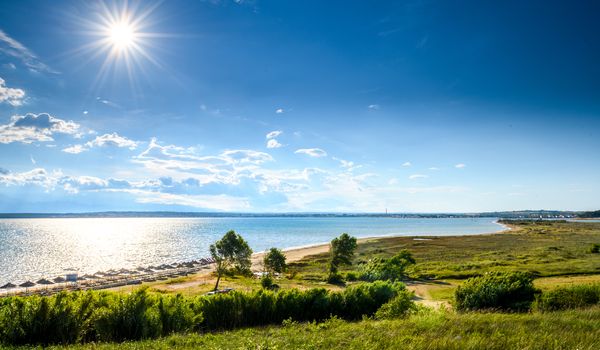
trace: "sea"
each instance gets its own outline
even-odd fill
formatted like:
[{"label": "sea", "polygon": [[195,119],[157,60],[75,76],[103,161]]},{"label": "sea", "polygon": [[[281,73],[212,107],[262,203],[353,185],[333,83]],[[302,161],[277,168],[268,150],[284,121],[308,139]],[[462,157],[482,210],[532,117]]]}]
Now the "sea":
[{"label": "sea", "polygon": [[0,219],[0,285],[10,282],[15,283],[43,278],[51,278],[73,272],[83,274],[109,270],[189,261],[209,256],[208,247],[229,230],[234,230],[245,238],[256,253],[274,247],[285,249],[325,243],[344,232],[359,238],[387,236],[429,236],[470,235],[502,231],[504,227],[496,222],[497,218],[407,218],[385,217],[253,217],[173,218],[42,218]]}]

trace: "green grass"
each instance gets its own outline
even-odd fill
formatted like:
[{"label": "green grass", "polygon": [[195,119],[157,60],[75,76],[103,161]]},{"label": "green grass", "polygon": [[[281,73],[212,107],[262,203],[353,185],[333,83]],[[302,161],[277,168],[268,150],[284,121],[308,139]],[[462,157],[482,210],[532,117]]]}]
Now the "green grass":
[{"label": "green grass", "polygon": [[[537,276],[553,276],[583,274],[600,274],[600,254],[593,254],[588,251],[591,243],[600,242],[600,223],[545,222],[519,222],[515,230],[496,234],[441,237],[421,237],[418,241],[411,237],[397,237],[374,239],[359,243],[354,267],[344,270],[349,271],[373,257],[390,257],[402,249],[409,249],[418,263],[409,269],[411,277],[418,278],[451,279],[463,279],[491,271],[528,271]],[[298,279],[323,279],[326,271],[324,267],[327,260],[327,253],[307,257],[298,262],[290,264],[291,271],[295,272]]]},{"label": "green grass", "polygon": [[348,322],[333,320],[320,324],[308,323],[245,329],[221,333],[177,335],[153,341],[132,342],[117,344],[91,344],[67,347],[70,349],[342,349],[346,350],[357,349],[532,349],[598,349],[600,345],[600,306],[585,310],[572,310],[563,312],[518,314],[432,312],[413,316],[404,320],[381,321],[365,320],[357,322]]}]

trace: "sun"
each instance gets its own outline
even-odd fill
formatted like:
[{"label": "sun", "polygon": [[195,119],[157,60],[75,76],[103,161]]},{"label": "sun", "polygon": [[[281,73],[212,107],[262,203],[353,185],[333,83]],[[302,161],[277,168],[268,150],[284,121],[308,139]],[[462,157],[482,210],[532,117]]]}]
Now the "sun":
[{"label": "sun", "polygon": [[136,33],[132,25],[124,21],[122,21],[111,25],[108,32],[108,38],[113,47],[119,50],[130,48],[135,43],[136,39]]}]

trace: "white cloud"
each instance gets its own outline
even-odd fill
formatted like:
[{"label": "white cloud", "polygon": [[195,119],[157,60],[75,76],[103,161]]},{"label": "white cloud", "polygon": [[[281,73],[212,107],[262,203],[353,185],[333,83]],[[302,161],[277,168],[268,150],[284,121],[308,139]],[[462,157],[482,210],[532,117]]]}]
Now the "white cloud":
[{"label": "white cloud", "polygon": [[411,162],[408,161],[402,164],[403,167],[408,167],[412,166]]},{"label": "white cloud", "polygon": [[274,130],[276,131],[272,131],[266,134],[266,139],[272,139],[277,137],[281,135],[283,132],[279,130]]},{"label": "white cloud", "polygon": [[68,147],[62,150],[64,152],[74,154],[78,154],[88,150],[95,147],[101,147],[112,146],[122,148],[126,147],[132,150],[136,149],[139,143],[139,142],[132,140],[122,136],[115,132],[116,133],[105,134],[97,137],[93,140],[86,142],[84,145],[78,144]]},{"label": "white cloud", "polygon": [[26,67],[35,72],[39,72],[58,73],[50,68],[39,60],[37,56],[34,54],[26,47],[16,40],[6,34],[4,31],[0,30],[0,52],[8,56],[18,58]]},{"label": "white cloud", "polygon": [[59,172],[49,173],[43,168],[36,168],[26,172],[16,173],[7,172],[3,174],[0,173],[0,183],[9,186],[15,186],[36,185],[48,189],[53,188],[57,184],[59,176],[63,175]]},{"label": "white cloud", "polygon": [[85,109],[82,113],[85,115],[87,115],[89,112],[86,110]]},{"label": "white cloud", "polygon": [[0,103],[7,103],[13,106],[20,106],[22,105],[25,94],[24,90],[17,88],[11,88],[6,86],[4,79],[0,78]]},{"label": "white cloud", "polygon": [[414,174],[407,177],[411,180],[422,179],[430,177],[428,175],[418,174]]},{"label": "white cloud", "polygon": [[282,114],[284,113],[284,109],[283,108],[280,108],[276,109],[275,113],[278,114]]},{"label": "white cloud", "polygon": [[40,142],[46,142],[53,141],[52,135],[55,133],[70,134],[77,134],[81,126],[73,121],[68,121],[56,118],[46,113],[37,114],[29,113],[23,116],[18,115],[13,116],[9,124],[0,125],[0,142],[5,144],[15,142],[27,143]]},{"label": "white cloud", "polygon": [[467,167],[466,166],[466,164],[460,163],[458,164],[457,165],[456,163],[455,168],[459,168],[459,169]]},{"label": "white cloud", "polygon": [[35,165],[37,163],[33,156],[31,155],[30,154],[30,159],[31,163]]},{"label": "white cloud", "polygon": [[391,178],[388,182],[389,185],[397,185],[399,182],[400,181],[396,178]]},{"label": "white cloud", "polygon": [[146,192],[135,192],[139,197],[135,200],[140,203],[148,203],[183,206],[226,211],[245,210],[250,209],[250,204],[247,198],[236,197],[222,194],[218,195],[194,195],[176,194],[157,192]]},{"label": "white cloud", "polygon": [[114,133],[98,136],[93,140],[86,143],[86,147],[87,146],[91,148],[92,147],[115,146],[121,148],[126,147],[132,150],[138,147],[138,142],[132,140],[122,136],[118,135],[115,131]]},{"label": "white cloud", "polygon": [[378,110],[380,109],[380,105],[376,104],[372,104],[368,106],[369,109],[374,110]]},{"label": "white cloud", "polygon": [[71,146],[63,149],[62,151],[68,153],[74,154],[78,154],[87,150],[84,146],[80,144],[76,144],[76,145]]},{"label": "white cloud", "polygon": [[436,167],[431,167],[427,169],[433,171],[437,171],[440,169]]},{"label": "white cloud", "polygon": [[299,154],[305,154],[309,156],[318,158],[327,156],[327,153],[323,150],[319,148],[310,148],[306,149],[299,149],[294,152],[294,153]]},{"label": "white cloud", "polygon": [[267,148],[278,148],[282,147],[282,144],[280,143],[275,139],[269,139],[267,143]]}]

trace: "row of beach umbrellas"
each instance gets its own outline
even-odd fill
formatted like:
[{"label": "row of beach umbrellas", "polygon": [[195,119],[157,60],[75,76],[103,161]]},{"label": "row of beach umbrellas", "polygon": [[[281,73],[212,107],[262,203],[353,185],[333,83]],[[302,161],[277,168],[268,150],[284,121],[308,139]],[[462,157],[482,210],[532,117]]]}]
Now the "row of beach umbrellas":
[{"label": "row of beach umbrellas", "polygon": [[[186,267],[191,267],[195,264],[203,264],[213,263],[212,259],[207,259],[203,258],[199,261],[194,261],[187,263],[181,263],[165,264],[158,266],[150,266],[147,268],[140,267],[135,270],[119,269],[121,270],[111,270],[104,272],[99,271],[92,275],[88,274],[78,277],[78,280],[96,279],[110,276],[130,274],[131,275],[142,273],[150,273],[159,270]],[[11,289],[19,287],[24,288],[29,288],[38,285],[50,285],[58,283],[65,283],[66,279],[60,276],[50,280],[43,278],[35,282],[27,281],[17,285],[12,283],[7,283],[1,286],[0,289]]]}]

